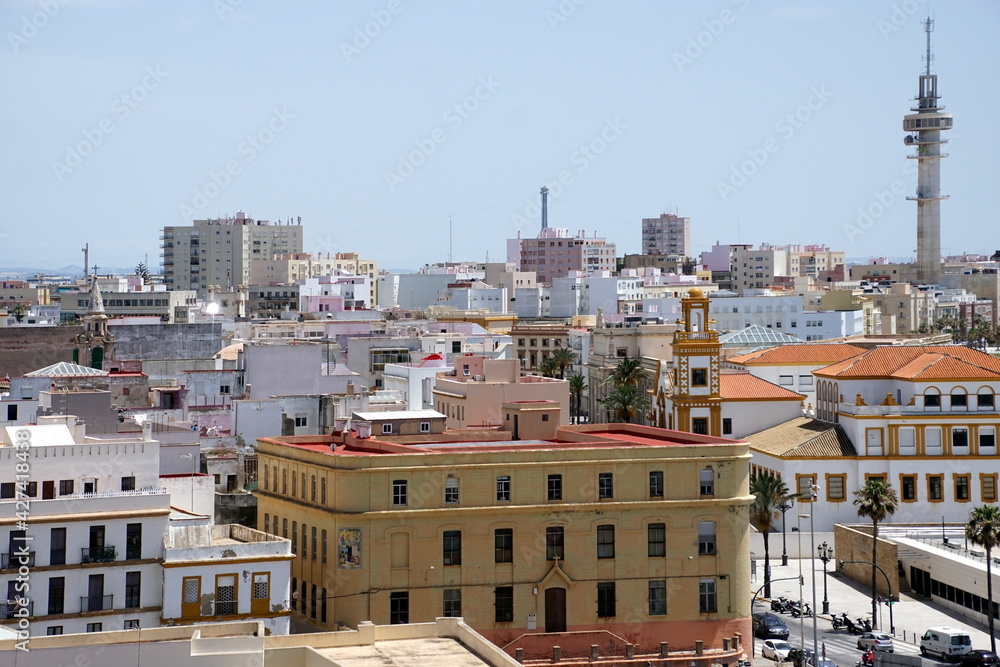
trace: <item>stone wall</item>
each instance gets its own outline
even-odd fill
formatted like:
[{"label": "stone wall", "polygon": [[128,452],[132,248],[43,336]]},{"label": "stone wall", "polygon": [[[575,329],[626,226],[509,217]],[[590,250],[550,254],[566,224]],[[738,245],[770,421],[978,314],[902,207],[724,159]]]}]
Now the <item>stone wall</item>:
[{"label": "stone wall", "polygon": [[192,323],[190,324],[170,324],[128,325],[109,327],[117,338],[114,357],[119,360],[140,359],[206,359],[211,357],[223,347],[221,323]]},{"label": "stone wall", "polygon": [[[838,566],[841,561],[872,561],[872,525],[849,525],[837,524],[834,528],[834,552]],[[894,599],[898,599],[899,591],[898,562],[898,549],[895,543],[879,538],[877,552],[877,564],[887,575]],[[851,563],[838,568],[842,574],[866,587],[871,587],[871,566],[863,563]],[[878,593],[885,598],[889,593],[886,587],[886,578],[876,572]]]},{"label": "stone wall", "polygon": [[83,326],[53,326],[51,327],[22,327],[0,328],[0,377],[7,375],[14,377],[63,361],[72,362],[73,338],[83,332]]}]

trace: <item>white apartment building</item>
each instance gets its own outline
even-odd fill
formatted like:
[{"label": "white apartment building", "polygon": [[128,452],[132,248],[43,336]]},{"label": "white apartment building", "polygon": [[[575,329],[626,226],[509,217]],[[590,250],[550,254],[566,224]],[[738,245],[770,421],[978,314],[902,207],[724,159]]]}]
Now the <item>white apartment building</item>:
[{"label": "white apartment building", "polygon": [[[39,425],[6,427],[0,431],[0,546],[0,587],[7,593],[0,605],[0,624],[13,628],[26,613],[32,635],[55,635],[154,627],[170,621],[165,602],[191,598],[193,586],[166,580],[169,568],[186,567],[191,576],[207,576],[206,557],[195,563],[181,548],[191,545],[170,539],[173,522],[193,521],[207,526],[209,519],[171,508],[171,496],[159,481],[159,444],[146,429],[141,439],[86,437],[83,426],[72,416],[38,417]],[[180,615],[192,621],[259,619],[273,632],[287,632],[288,612],[281,607],[287,596],[290,550],[288,542],[239,527],[209,526],[217,534],[215,558],[229,561],[227,570],[242,581],[255,573],[268,573],[267,612],[254,603],[266,590],[260,586],[237,599],[246,603],[232,608],[216,604],[240,593],[226,589],[229,579],[215,577],[212,587],[197,591],[198,614]]]},{"label": "white apartment building", "polygon": [[161,235],[164,281],[169,290],[194,290],[203,295],[209,285],[219,285],[223,291],[231,292],[237,285],[251,285],[251,261],[256,258],[269,258],[276,254],[301,253],[303,240],[301,218],[293,225],[291,219],[285,223],[251,219],[240,210],[234,217],[199,220],[194,220],[191,226],[165,226]]},{"label": "white apartment building", "polygon": [[[537,285],[530,287],[519,287],[514,294],[512,311],[520,319],[542,318],[551,316],[553,295],[552,288],[548,285]],[[572,287],[567,290],[559,290],[554,295],[558,300],[557,312],[575,312],[578,307],[579,287]],[[579,280],[572,278],[563,278],[552,281]]]},{"label": "white apartment building", "polygon": [[856,508],[852,505],[853,492],[873,476],[882,478],[896,488],[901,507],[884,523],[919,524],[931,517],[951,523],[964,523],[973,504],[997,503],[1000,466],[996,443],[1000,414],[997,397],[1000,393],[1000,359],[964,346],[881,346],[815,371],[815,419],[804,417],[749,436],[754,467],[781,475],[791,489],[801,491],[816,483],[822,489],[812,509],[817,532],[828,532],[837,523],[858,523]]},{"label": "white apartment building", "polygon": [[831,251],[828,247],[820,245],[789,245],[777,246],[762,243],[758,249],[748,245],[729,245],[730,269],[733,287],[739,291],[765,288],[780,282],[781,278],[808,277],[817,278],[824,272],[833,271],[845,263],[844,251]]},{"label": "white apartment building", "polygon": [[293,284],[306,279],[327,277],[339,272],[345,275],[368,276],[369,299],[371,304],[375,302],[375,286],[378,275],[378,269],[376,260],[360,258],[357,253],[317,253],[300,253],[281,253],[273,256],[261,257],[254,256],[250,262],[250,284],[261,286],[268,285]]},{"label": "white apartment building", "polygon": [[670,214],[662,213],[658,218],[642,218],[642,249],[644,254],[675,255],[687,258],[690,254],[691,237],[690,226],[690,218]]},{"label": "white apartment building", "polygon": [[477,281],[468,283],[451,283],[446,288],[439,291],[435,305],[449,307],[464,311],[484,309],[492,314],[508,314],[508,292],[506,287],[492,287],[482,282]]},{"label": "white apartment building", "polygon": [[865,333],[865,319],[863,310],[845,311],[808,311],[804,309],[803,296],[762,296],[718,297],[711,299],[710,313],[715,322],[714,328],[719,332],[740,330],[755,325],[774,330],[808,341],[836,338]]}]

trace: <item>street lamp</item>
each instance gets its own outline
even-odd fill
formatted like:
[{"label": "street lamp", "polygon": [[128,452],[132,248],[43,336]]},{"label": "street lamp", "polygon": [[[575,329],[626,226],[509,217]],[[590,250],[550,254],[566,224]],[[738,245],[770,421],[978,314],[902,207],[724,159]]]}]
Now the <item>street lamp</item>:
[{"label": "street lamp", "polygon": [[785,513],[794,506],[793,500],[789,500],[784,502],[779,506],[782,516],[782,545],[783,549],[782,553],[781,562],[782,566],[788,566],[788,559],[786,543],[785,517]]},{"label": "street lamp", "polygon": [[805,639],[804,622],[805,617],[804,610],[804,601],[803,592],[804,580],[803,573],[802,540],[801,519],[806,518],[810,518],[809,514],[798,513],[797,518],[798,548],[799,558],[798,556],[799,569],[799,599],[800,621],[800,648],[805,649]]},{"label": "street lamp", "polygon": [[833,559],[833,547],[828,545],[825,540],[818,548],[819,558],[823,563],[824,567],[824,587],[823,610],[823,614],[829,614],[829,603],[827,593],[827,563]]}]

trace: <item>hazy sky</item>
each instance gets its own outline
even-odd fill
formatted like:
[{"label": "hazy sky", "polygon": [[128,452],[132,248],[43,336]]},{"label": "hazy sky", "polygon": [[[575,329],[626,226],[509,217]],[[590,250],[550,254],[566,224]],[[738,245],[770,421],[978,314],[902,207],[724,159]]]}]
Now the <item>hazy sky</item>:
[{"label": "hazy sky", "polygon": [[539,228],[533,205],[543,184],[550,186],[549,224],[615,240],[620,254],[640,249],[640,220],[667,211],[691,217],[695,255],[718,242],[824,243],[853,257],[913,255],[915,244],[914,174],[902,130],[923,66],[925,14],[935,17],[933,73],[955,126],[942,168],[942,244],[944,253],[996,251],[997,122],[1000,105],[1000,3],[990,0],[947,3],[910,0],[779,2],[748,0],[617,2],[586,0],[519,2],[383,0],[354,2],[33,0],[2,0],[0,55],[3,205],[0,266],[82,264],[81,246],[90,242],[92,264],[132,267],[146,255],[158,267],[161,227],[243,211],[257,218],[303,218],[306,251],[356,251],[386,267],[412,267],[448,259],[451,215],[454,260],[502,260],[507,238]]}]

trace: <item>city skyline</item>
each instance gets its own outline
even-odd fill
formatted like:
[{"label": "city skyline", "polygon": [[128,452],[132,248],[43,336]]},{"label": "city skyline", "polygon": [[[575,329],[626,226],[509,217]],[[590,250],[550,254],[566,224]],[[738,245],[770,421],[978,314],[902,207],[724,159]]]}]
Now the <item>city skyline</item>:
[{"label": "city skyline", "polygon": [[956,119],[942,172],[942,253],[993,252],[978,233],[989,193],[978,174],[990,173],[988,122],[1000,95],[981,75],[1000,63],[1000,49],[986,32],[1000,20],[1000,8],[984,1],[937,9],[927,2],[768,4],[739,0],[700,5],[636,3],[614,8],[573,0],[518,7],[446,2],[428,6],[393,0],[340,8],[306,4],[302,9],[236,0],[168,5],[91,0],[50,6],[23,1],[6,6],[0,65],[13,92],[0,106],[13,135],[0,167],[8,187],[8,222],[0,233],[0,266],[56,267],[80,263],[82,243],[89,243],[94,264],[131,267],[146,258],[156,271],[162,227],[245,212],[258,219],[303,219],[305,252],[355,252],[377,258],[381,267],[413,267],[449,259],[503,261],[506,238],[537,235],[540,186],[549,186],[549,225],[606,237],[622,254],[640,252],[641,220],[668,212],[690,218],[695,256],[716,243],[825,244],[850,256],[913,256],[916,243],[915,165],[901,129],[925,67],[923,18],[934,17],[932,73],[937,73],[942,104]]}]

